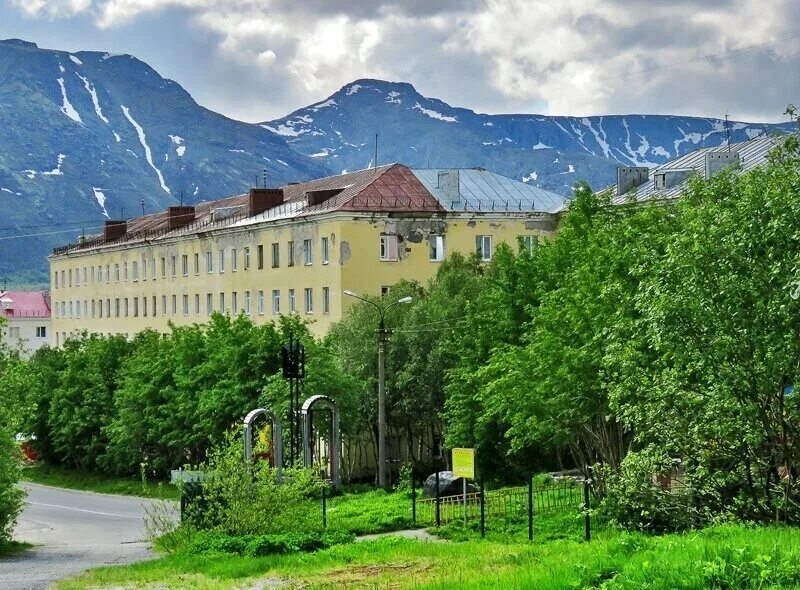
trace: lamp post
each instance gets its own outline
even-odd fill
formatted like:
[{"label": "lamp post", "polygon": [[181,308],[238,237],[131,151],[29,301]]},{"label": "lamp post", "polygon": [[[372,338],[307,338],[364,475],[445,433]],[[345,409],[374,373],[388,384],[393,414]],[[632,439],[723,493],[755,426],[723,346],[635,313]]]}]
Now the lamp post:
[{"label": "lamp post", "polygon": [[385,489],[387,485],[386,458],[386,428],[387,430],[385,403],[385,357],[387,332],[385,326],[385,316],[387,311],[398,304],[407,304],[413,300],[410,296],[404,297],[384,307],[379,305],[373,301],[361,297],[349,290],[344,290],[345,295],[358,299],[371,305],[377,309],[380,315],[378,333],[378,486]]}]

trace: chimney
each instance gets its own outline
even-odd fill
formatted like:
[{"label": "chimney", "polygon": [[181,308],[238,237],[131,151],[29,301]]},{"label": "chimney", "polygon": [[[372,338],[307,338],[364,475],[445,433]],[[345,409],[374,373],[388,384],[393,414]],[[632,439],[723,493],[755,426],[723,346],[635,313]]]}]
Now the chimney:
[{"label": "chimney", "polygon": [[276,207],[283,203],[284,197],[282,188],[251,188],[249,194],[248,215],[253,216],[272,208]]},{"label": "chimney", "polygon": [[328,189],[308,191],[305,193],[308,201],[308,207],[318,205],[328,200],[342,192],[345,189],[339,188],[334,189]]},{"label": "chimney", "polygon": [[697,172],[693,169],[689,168],[687,169],[662,169],[654,174],[654,189],[657,190],[672,188],[682,183]]},{"label": "chimney", "polygon": [[738,164],[739,160],[739,156],[738,152],[710,152],[705,154],[705,179],[710,179],[714,174],[722,169]]},{"label": "chimney", "polygon": [[127,222],[124,220],[106,220],[105,222],[103,238],[107,242],[115,240],[125,235],[127,231]]},{"label": "chimney", "polygon": [[458,168],[451,170],[439,170],[437,176],[437,187],[442,191],[445,202],[449,202],[454,209],[462,206],[460,191],[460,176]]},{"label": "chimney", "polygon": [[616,193],[618,196],[626,193],[630,190],[646,182],[649,178],[649,168],[645,167],[627,167],[619,166],[617,169],[617,182]]},{"label": "chimney", "polygon": [[194,206],[172,206],[167,208],[167,214],[168,230],[171,231],[187,225],[195,220],[195,210]]}]

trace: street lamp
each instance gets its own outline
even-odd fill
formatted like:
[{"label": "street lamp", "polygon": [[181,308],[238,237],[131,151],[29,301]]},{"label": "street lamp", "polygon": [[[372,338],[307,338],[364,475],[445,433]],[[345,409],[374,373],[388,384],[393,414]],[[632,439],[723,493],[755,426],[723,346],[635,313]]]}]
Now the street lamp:
[{"label": "street lamp", "polygon": [[363,298],[349,290],[344,290],[345,295],[358,299],[371,305],[377,309],[380,315],[380,319],[378,331],[378,486],[385,489],[387,484],[386,463],[386,429],[385,392],[385,362],[386,340],[385,316],[387,311],[398,304],[406,304],[412,302],[412,297],[406,296],[384,307],[371,300]]}]

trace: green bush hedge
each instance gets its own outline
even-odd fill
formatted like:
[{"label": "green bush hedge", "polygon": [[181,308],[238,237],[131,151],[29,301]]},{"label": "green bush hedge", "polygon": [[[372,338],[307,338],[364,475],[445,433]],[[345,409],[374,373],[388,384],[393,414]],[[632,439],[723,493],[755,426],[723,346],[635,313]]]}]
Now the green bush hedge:
[{"label": "green bush hedge", "polygon": [[333,530],[322,532],[301,532],[259,535],[230,536],[217,531],[203,531],[196,534],[185,550],[190,554],[203,554],[216,553],[233,554],[251,557],[299,552],[312,552],[328,548],[333,546],[352,542],[355,538],[354,534],[344,531]]},{"label": "green bush hedge", "polygon": [[24,492],[15,486],[19,476],[19,464],[18,459],[19,451],[9,431],[0,426],[0,546],[4,545],[10,541],[17,518],[22,509]]}]

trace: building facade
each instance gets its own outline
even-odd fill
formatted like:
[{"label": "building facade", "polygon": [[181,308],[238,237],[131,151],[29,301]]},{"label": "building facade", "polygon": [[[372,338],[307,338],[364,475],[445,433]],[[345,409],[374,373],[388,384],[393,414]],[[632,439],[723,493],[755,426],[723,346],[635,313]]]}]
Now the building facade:
[{"label": "building facade", "polygon": [[22,356],[27,357],[39,348],[49,343],[51,332],[51,311],[49,293],[41,291],[0,291],[0,317],[4,318],[5,324],[2,330],[3,343],[10,348],[19,350]]},{"label": "building facade", "polygon": [[555,213],[563,207],[564,197],[479,169],[418,171],[394,164],[274,189],[252,189],[249,194],[138,217],[127,221],[107,221],[102,235],[54,250],[50,260],[53,325],[51,345],[59,346],[72,335],[82,332],[133,335],[147,327],[168,332],[170,322],[178,325],[204,322],[214,312],[247,315],[257,322],[271,321],[282,314],[297,314],[312,320],[311,330],[321,336],[354,302],[342,294],[344,290],[376,296],[400,280],[429,281],[450,252],[474,253],[489,261],[499,243],[531,246],[556,230]]}]

